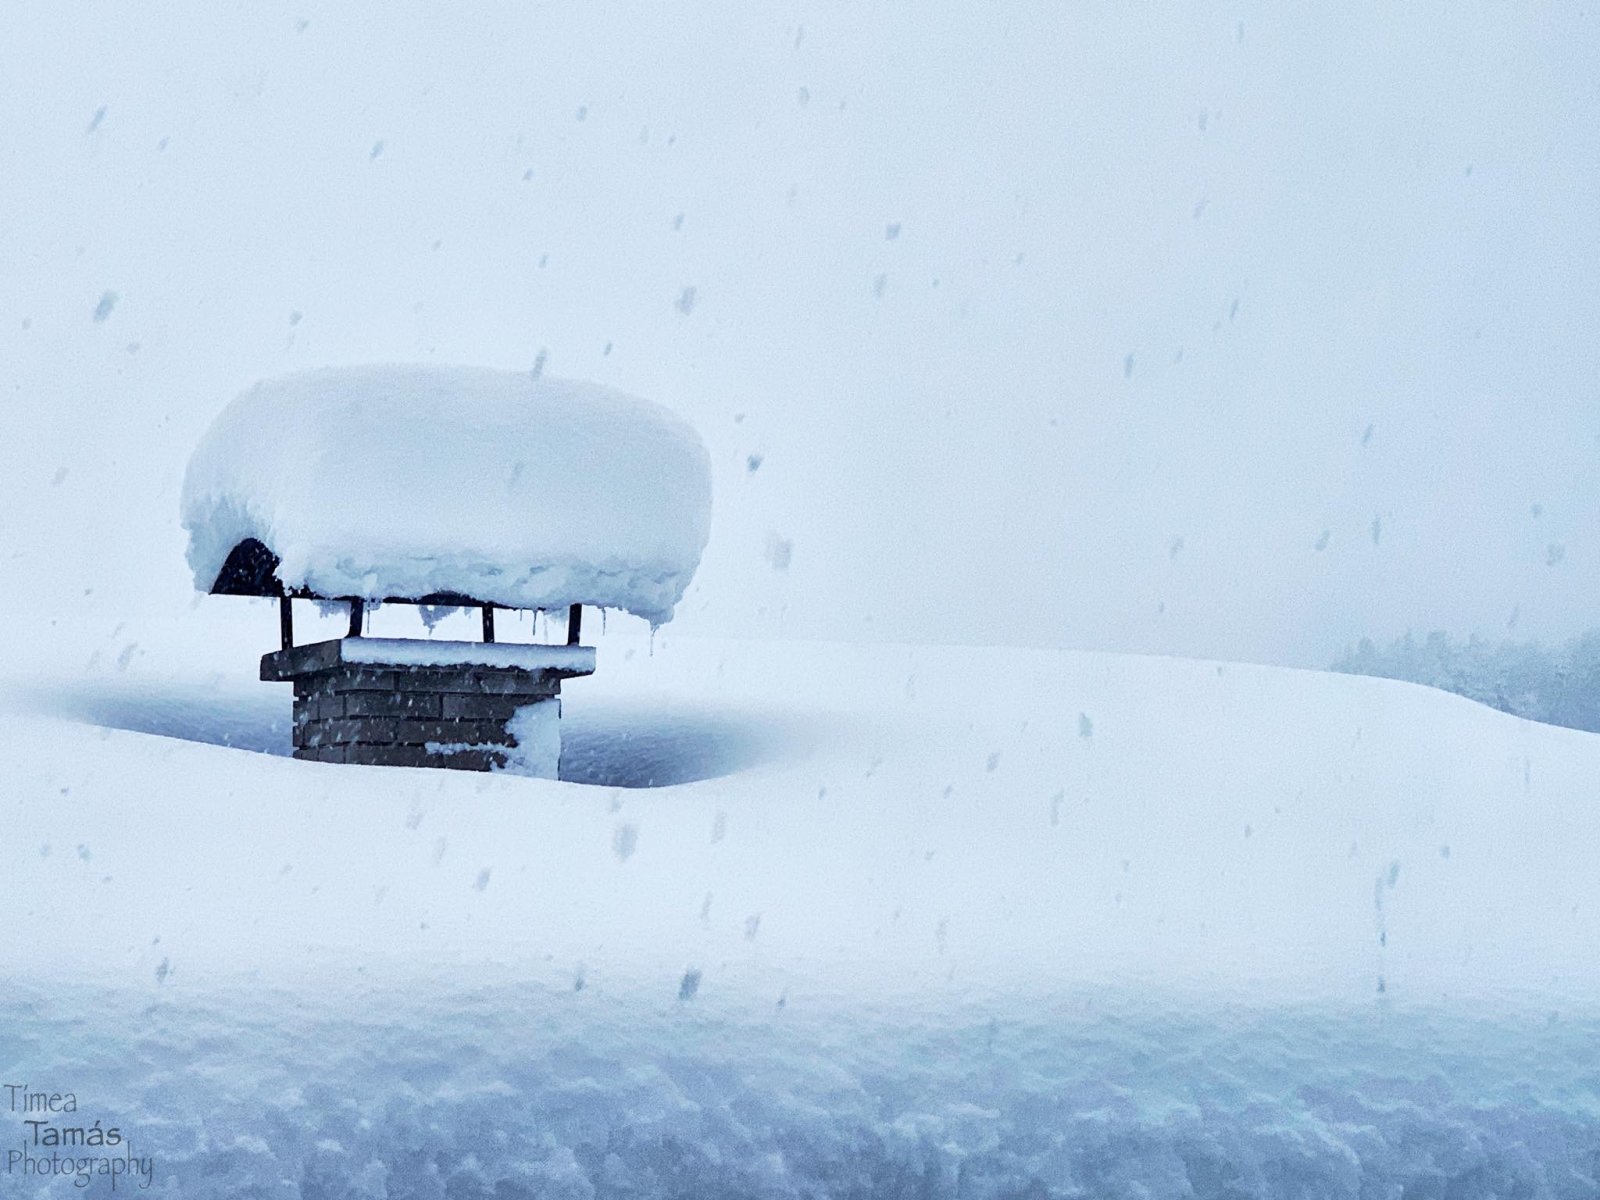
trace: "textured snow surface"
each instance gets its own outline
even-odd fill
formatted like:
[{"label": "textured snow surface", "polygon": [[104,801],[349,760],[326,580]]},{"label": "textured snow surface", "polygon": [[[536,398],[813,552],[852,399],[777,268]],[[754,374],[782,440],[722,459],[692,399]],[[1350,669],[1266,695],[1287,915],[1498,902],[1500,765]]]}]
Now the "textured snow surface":
[{"label": "textured snow surface", "polygon": [[[288,699],[274,686],[221,682],[213,667],[242,637],[207,647],[177,629],[140,655],[56,682],[43,670],[0,690],[6,919],[0,926],[0,1077],[73,1087],[144,1139],[166,1195],[558,1196],[1413,1197],[1593,1196],[1600,1155],[1600,1085],[1591,1050],[1600,1031],[1600,878],[1593,869],[1600,738],[1526,723],[1442,693],[1389,681],[1225,664],[1056,652],[943,648],[602,640],[598,673],[563,688],[566,781],[302,763],[285,757]],[[243,601],[241,608],[271,634],[271,604]]]},{"label": "textured snow surface", "polygon": [[316,370],[260,382],[220,413],[190,460],[180,505],[196,587],[207,592],[234,546],[255,537],[280,557],[280,581],[327,596],[413,598],[447,591],[519,608],[562,608],[574,602],[623,609],[658,623],[669,619],[699,562],[709,533],[711,498],[709,458],[695,431],[665,408],[598,385],[467,367],[378,366]]},{"label": "textured snow surface", "polygon": [[[1160,1006],[1116,996],[1078,996],[1020,1006],[997,996],[932,1012],[833,1000],[732,1011],[710,1002],[607,997],[576,976],[559,990],[453,980],[421,989],[288,997],[240,987],[200,1002],[176,989],[137,998],[76,989],[12,990],[0,1006],[0,1076],[75,1090],[83,1117],[119,1126],[154,1169],[154,1197],[622,1198],[1080,1198],[1098,1200],[1371,1200],[1375,1198],[1592,1200],[1600,1186],[1600,1128],[1592,1053],[1600,1027],[1593,1019],[1473,1020],[1415,1013]],[[0,1145],[19,1141],[20,1121],[0,1110]],[[64,1180],[44,1196],[76,1194]]]}]

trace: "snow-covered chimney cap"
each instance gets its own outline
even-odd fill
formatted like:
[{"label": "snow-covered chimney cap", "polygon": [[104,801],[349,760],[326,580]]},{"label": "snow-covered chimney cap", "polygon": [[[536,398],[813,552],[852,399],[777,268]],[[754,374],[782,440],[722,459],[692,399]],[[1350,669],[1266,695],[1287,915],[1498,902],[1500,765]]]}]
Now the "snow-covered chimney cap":
[{"label": "snow-covered chimney cap", "polygon": [[697,567],[709,533],[711,496],[709,456],[694,429],[667,409],[603,386],[479,368],[389,365],[323,369],[262,381],[236,398],[215,420],[190,460],[180,505],[196,587],[203,592],[489,604],[551,610],[579,604],[627,610],[655,623],[668,621]]}]

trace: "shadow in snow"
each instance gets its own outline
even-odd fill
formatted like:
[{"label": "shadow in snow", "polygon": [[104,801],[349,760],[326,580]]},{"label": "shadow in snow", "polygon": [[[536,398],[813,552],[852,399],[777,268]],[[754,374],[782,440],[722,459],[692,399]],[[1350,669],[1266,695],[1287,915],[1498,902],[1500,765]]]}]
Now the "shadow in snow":
[{"label": "shadow in snow", "polygon": [[767,763],[803,756],[828,737],[821,720],[769,713],[751,713],[645,702],[586,701],[575,705],[563,700],[561,777],[564,781],[625,788],[661,787],[730,775]]},{"label": "shadow in snow", "polygon": [[261,689],[260,693],[194,684],[148,683],[139,685],[85,684],[38,688],[28,697],[42,713],[87,724],[284,756],[292,753],[292,710],[286,691]]},{"label": "shadow in snow", "polygon": [[[625,788],[663,787],[729,775],[771,762],[803,755],[829,736],[818,719],[683,706],[667,701],[583,701],[576,705],[564,697],[562,779],[569,782]],[[80,723],[282,756],[291,754],[291,704],[286,690],[263,688],[258,692],[192,685],[147,683],[142,685],[71,685],[35,689],[27,698],[38,711]]]}]

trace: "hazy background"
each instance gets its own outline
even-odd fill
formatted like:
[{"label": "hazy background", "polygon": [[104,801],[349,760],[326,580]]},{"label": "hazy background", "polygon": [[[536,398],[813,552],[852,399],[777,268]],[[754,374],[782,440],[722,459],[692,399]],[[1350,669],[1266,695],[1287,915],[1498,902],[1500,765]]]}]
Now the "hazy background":
[{"label": "hazy background", "polygon": [[371,361],[473,362],[599,380],[667,403],[697,423],[716,461],[716,520],[708,556],[674,628],[755,636],[1028,642],[1323,665],[1354,638],[1430,629],[1558,639],[1600,622],[1600,15],[1579,5],[1161,3],[541,5],[69,3],[0,6],[0,588],[13,636],[108,637],[116,626],[184,612],[193,601],[175,508],[187,454],[221,404],[258,377],[310,366]]}]

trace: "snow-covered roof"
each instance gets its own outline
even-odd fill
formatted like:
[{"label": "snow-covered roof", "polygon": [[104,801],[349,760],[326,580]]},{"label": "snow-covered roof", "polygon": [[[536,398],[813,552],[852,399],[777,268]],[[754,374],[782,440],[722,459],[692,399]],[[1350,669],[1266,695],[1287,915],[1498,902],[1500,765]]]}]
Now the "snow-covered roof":
[{"label": "snow-covered roof", "polygon": [[554,609],[577,603],[622,609],[658,623],[670,618],[699,562],[709,531],[711,500],[709,456],[693,428],[656,404],[598,385],[473,367],[373,366],[321,369],[260,382],[239,396],[217,417],[190,460],[180,508],[197,589],[213,592],[230,554],[253,539],[277,559],[271,591],[380,600],[450,595],[514,607]]}]

